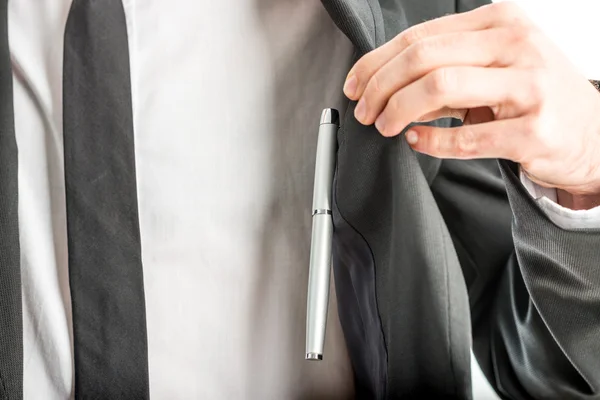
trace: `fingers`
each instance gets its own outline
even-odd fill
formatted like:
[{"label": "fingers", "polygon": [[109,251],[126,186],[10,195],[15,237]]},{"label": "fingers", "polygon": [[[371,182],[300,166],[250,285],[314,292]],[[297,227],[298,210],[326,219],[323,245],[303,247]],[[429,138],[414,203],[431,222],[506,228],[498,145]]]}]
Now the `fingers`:
[{"label": "fingers", "polygon": [[519,134],[525,130],[523,118],[496,121],[473,125],[468,125],[452,128],[443,128],[428,126],[412,126],[406,134],[406,139],[414,150],[438,158],[466,159],[493,158],[511,159],[518,162],[522,156],[521,152],[528,147],[525,141],[529,140],[530,135]]},{"label": "fingers", "polygon": [[358,100],[371,77],[384,65],[411,45],[428,38],[440,35],[462,32],[482,30],[490,28],[511,25],[526,25],[531,24],[519,7],[511,2],[502,2],[481,7],[469,12],[458,14],[454,14],[428,21],[418,25],[413,26],[406,30],[384,45],[362,57],[354,66],[348,74],[344,88],[345,95],[352,100]]},{"label": "fingers", "polygon": [[534,73],[530,70],[524,70],[500,68],[458,67],[449,67],[436,70],[403,88],[391,96],[382,112],[374,124],[383,136],[394,136],[401,132],[409,123],[420,120],[431,113],[445,108],[462,109],[485,107],[491,107],[500,113],[497,117],[512,118],[522,115],[529,110],[539,97],[544,96],[539,87],[540,78],[534,79]]},{"label": "fingers", "polygon": [[443,67],[454,66],[507,66],[518,56],[517,52],[507,52],[506,49],[522,35],[519,30],[503,28],[496,28],[481,31],[456,33],[428,38],[410,46],[383,66],[371,76],[365,88],[355,109],[355,116],[358,121],[366,125],[372,124],[383,109],[392,94],[426,74]]}]

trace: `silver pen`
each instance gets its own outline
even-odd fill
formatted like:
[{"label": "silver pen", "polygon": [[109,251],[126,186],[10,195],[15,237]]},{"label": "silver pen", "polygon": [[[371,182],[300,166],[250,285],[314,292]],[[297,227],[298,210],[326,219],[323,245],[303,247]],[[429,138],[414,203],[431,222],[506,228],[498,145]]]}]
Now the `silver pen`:
[{"label": "silver pen", "polygon": [[322,360],[323,355],[329,298],[332,250],[333,225],[332,214],[332,190],[336,156],[337,138],[337,132],[339,128],[339,114],[337,110],[329,108],[322,111],[318,134],[312,212],[312,232],[308,289],[307,309],[306,344],[306,360]]}]

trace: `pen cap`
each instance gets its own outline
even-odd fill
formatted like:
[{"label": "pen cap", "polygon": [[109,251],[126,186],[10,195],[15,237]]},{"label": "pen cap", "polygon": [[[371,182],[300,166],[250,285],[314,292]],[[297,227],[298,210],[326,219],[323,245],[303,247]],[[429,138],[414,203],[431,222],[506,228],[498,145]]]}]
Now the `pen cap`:
[{"label": "pen cap", "polygon": [[329,108],[324,110],[322,114],[318,133],[313,200],[313,213],[318,210],[332,210],[332,189],[337,146],[337,132],[339,128],[339,114],[337,110]]}]

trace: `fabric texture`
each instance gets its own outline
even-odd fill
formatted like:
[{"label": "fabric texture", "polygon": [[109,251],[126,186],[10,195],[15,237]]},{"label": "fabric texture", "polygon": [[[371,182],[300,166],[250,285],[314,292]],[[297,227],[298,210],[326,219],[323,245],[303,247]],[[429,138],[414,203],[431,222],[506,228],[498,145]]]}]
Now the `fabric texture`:
[{"label": "fabric texture", "polygon": [[20,400],[23,395],[23,336],[20,257],[18,216],[18,159],[14,125],[12,73],[8,40],[7,0],[1,0],[0,5],[0,400]]},{"label": "fabric texture", "polygon": [[125,14],[120,0],[97,1],[74,0],[66,26],[64,56],[64,137],[69,267],[73,314],[75,372],[75,398],[80,399],[149,399],[147,332],[137,197],[128,46]]}]

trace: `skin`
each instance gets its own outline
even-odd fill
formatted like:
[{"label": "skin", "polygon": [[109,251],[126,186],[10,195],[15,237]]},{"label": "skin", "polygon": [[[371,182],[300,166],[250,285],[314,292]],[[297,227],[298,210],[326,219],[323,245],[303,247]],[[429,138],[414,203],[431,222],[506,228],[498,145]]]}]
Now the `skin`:
[{"label": "skin", "polygon": [[347,97],[358,102],[355,111],[356,120],[366,125],[374,124],[383,136],[397,136],[411,122],[423,122],[449,116],[462,119],[463,127],[449,128],[414,126],[404,135],[414,150],[436,157],[460,159],[493,158],[508,159],[518,163],[530,179],[542,186],[557,189],[559,204],[572,209],[588,209],[600,204],[600,94],[553,43],[529,20],[518,6],[510,2],[501,2],[478,8],[470,12],[446,16],[411,27],[381,47],[363,56],[349,72],[344,88]]}]

